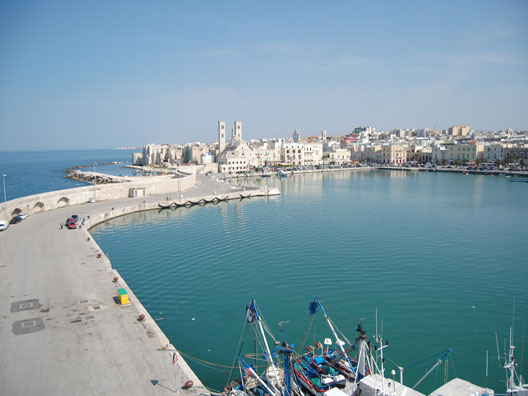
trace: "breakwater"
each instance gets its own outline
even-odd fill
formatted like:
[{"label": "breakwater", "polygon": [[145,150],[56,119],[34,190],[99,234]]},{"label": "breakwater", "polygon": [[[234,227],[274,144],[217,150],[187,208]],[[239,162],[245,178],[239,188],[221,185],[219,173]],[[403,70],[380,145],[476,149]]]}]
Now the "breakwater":
[{"label": "breakwater", "polygon": [[85,172],[78,170],[72,170],[67,173],[65,177],[75,180],[88,182],[94,184],[102,184],[121,183],[130,182],[131,180],[130,178],[93,172]]},{"label": "breakwater", "polygon": [[186,191],[196,186],[196,175],[187,175],[189,176],[175,178],[170,176],[144,177],[128,178],[126,182],[87,186],[32,195],[8,201],[3,204],[3,214],[8,219],[22,212],[31,215],[64,207],[114,199],[143,198],[164,194],[181,193]]}]

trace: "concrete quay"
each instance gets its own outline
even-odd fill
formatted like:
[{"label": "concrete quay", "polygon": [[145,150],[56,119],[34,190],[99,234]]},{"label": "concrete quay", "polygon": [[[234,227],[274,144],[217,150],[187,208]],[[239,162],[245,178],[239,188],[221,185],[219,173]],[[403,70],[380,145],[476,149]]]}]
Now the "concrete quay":
[{"label": "concrete quay", "polygon": [[[87,230],[97,223],[113,217],[141,210],[158,209],[158,203],[167,198],[163,195],[135,198],[123,198],[68,206],[38,213],[0,233],[0,352],[0,393],[7,395],[112,395],[116,394],[137,395],[163,395],[178,394],[192,396],[209,394],[181,356],[172,364],[174,347],[160,329],[104,255]],[[195,187],[183,192],[184,198],[196,200],[216,193],[238,198],[245,188],[216,182],[197,175]],[[59,224],[73,214],[86,219],[85,227],[75,230],[61,229]],[[117,289],[123,287],[128,291],[131,303],[127,306],[116,303]],[[251,191],[255,195],[266,195],[267,191],[245,187],[246,191]],[[182,388],[189,379],[195,384],[190,390]],[[142,314],[146,316],[142,322],[137,319]]]},{"label": "concrete quay", "polygon": [[409,171],[432,172],[438,172],[457,173],[470,174],[491,175],[495,176],[504,175],[520,177],[528,177],[528,171],[510,170],[505,169],[501,170],[492,170],[488,169],[486,170],[472,169],[470,170],[463,167],[437,167],[433,168],[417,167],[393,166],[379,166],[375,169],[386,170]]}]

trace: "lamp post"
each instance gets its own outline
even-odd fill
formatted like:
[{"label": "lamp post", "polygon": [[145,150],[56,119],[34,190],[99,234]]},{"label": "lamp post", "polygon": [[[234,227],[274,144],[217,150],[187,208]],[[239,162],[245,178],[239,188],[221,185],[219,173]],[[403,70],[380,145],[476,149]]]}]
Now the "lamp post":
[{"label": "lamp post", "polygon": [[8,174],[3,174],[3,183],[4,199],[4,215],[6,218],[7,220],[6,207],[6,193],[5,182],[5,178],[7,175]]},{"label": "lamp post", "polygon": [[94,202],[96,202],[96,179],[95,168],[97,164],[94,161],[93,170],[93,196]]}]

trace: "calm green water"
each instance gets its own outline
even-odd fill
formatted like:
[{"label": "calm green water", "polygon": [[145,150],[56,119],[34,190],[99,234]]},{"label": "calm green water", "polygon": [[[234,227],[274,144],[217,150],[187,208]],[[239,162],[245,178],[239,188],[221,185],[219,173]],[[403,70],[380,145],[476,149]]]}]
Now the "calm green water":
[{"label": "calm green water", "polygon": [[[504,392],[504,373],[498,366],[495,337],[497,330],[501,352],[512,321],[512,305],[515,297],[515,330],[516,356],[528,378],[528,346],[523,348],[523,337],[528,319],[528,184],[512,183],[505,177],[385,171],[361,171],[329,174],[313,174],[284,179],[248,179],[247,183],[276,185],[283,191],[280,197],[252,199],[194,208],[146,212],[114,219],[91,230],[98,243],[149,311],[172,342],[185,353],[210,362],[228,365],[232,363],[245,317],[245,305],[254,297],[276,337],[281,338],[278,322],[289,321],[283,328],[287,342],[299,344],[307,324],[309,302],[317,295],[321,298],[337,325],[351,338],[356,336],[355,328],[361,317],[370,336],[375,332],[375,309],[383,326],[383,336],[391,342],[386,354],[399,365],[405,366],[453,347],[448,367],[450,379],[457,376],[484,387],[486,349],[490,356],[489,386]],[[226,382],[225,372],[187,360],[206,386],[221,390]],[[329,333],[320,316],[308,340],[323,340]],[[419,388],[427,393],[441,384],[443,370]],[[412,386],[426,371],[422,369],[407,373],[404,382]]]}]

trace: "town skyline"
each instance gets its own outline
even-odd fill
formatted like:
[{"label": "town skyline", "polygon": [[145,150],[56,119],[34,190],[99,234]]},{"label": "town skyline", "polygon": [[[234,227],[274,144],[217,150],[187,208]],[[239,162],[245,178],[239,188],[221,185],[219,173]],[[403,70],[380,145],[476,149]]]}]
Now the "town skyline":
[{"label": "town skyline", "polygon": [[528,131],[515,131],[511,129],[495,132],[484,132],[475,130],[466,125],[454,125],[440,132],[428,129],[395,129],[391,131],[377,131],[373,126],[359,126],[346,135],[329,135],[326,130],[322,130],[319,135],[302,136],[296,128],[289,138],[277,137],[245,140],[243,136],[243,121],[234,120],[230,136],[224,120],[218,120],[217,141],[211,143],[189,142],[182,144],[147,144],[142,147],[142,151],[132,153],[132,165],[175,168],[183,164],[202,166],[201,171],[234,174],[240,173],[245,174],[253,170],[277,166],[296,166],[301,167],[338,166],[365,163],[377,163],[401,166],[412,164],[447,164],[454,165],[490,162],[497,165],[514,163],[523,166],[528,158]]},{"label": "town skyline", "polygon": [[266,136],[289,137],[295,128],[307,135],[326,129],[329,135],[343,134],[358,125],[373,125],[379,130],[422,128],[442,130],[452,125],[470,125],[477,130],[528,130],[526,104],[528,51],[526,47],[528,4],[522,1],[481,1],[429,3],[411,1],[368,4],[340,2],[322,6],[316,2],[249,4],[241,2],[219,3],[152,3],[115,1],[100,5],[57,1],[45,2],[3,2],[0,8],[0,148],[11,151],[96,148],[143,145],[147,142],[168,142],[207,141],[217,119],[244,120],[247,140]]}]

